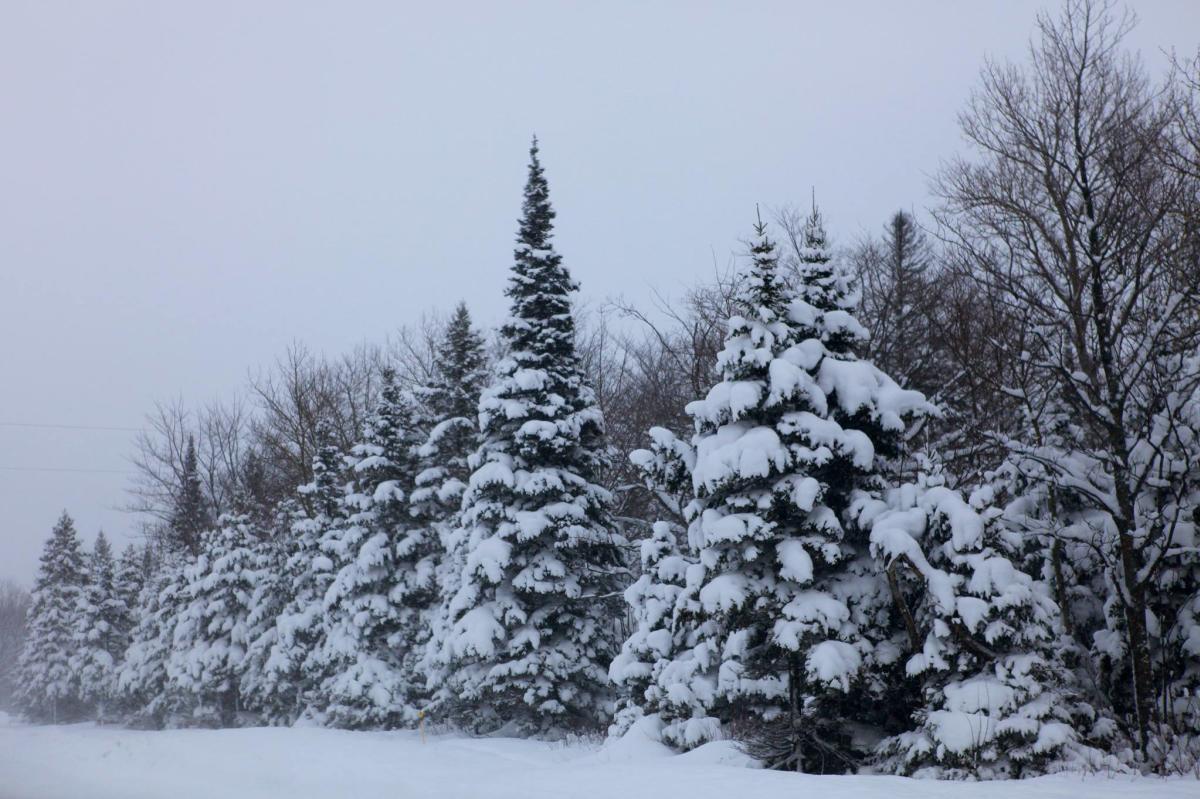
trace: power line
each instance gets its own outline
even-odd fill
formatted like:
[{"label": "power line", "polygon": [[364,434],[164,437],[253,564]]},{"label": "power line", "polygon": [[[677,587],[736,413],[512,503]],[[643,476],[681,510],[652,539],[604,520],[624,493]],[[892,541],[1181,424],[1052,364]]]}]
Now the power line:
[{"label": "power line", "polygon": [[86,468],[56,467],[9,466],[0,466],[0,470],[5,471],[40,472],[64,472],[85,473],[130,474],[124,470],[98,469]]},{"label": "power line", "polygon": [[107,431],[136,432],[142,432],[143,428],[137,428],[117,426],[103,426],[68,424],[53,424],[31,423],[9,422],[0,422],[0,427],[36,428],[41,429],[61,429]]}]

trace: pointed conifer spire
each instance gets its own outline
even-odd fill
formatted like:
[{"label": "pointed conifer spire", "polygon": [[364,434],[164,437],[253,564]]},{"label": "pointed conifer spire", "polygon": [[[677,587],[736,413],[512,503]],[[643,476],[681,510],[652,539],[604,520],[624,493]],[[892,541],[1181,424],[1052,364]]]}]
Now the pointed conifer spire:
[{"label": "pointed conifer spire", "polygon": [[80,607],[87,581],[87,573],[81,545],[71,517],[64,511],[44,547],[27,617],[27,633],[17,665],[15,698],[19,707],[33,720],[57,722],[79,718],[85,709],[77,673],[72,666],[71,657],[75,650],[74,637],[80,618]]},{"label": "pointed conifer spire", "polygon": [[607,667],[618,648],[613,623],[621,557],[606,490],[592,481],[606,463],[603,420],[593,391],[584,381],[575,347],[570,294],[577,288],[552,245],[554,214],[535,139],[532,147],[510,283],[511,316],[501,330],[509,355],[497,365],[495,382],[482,394],[479,407],[481,446],[472,459],[473,470],[464,494],[461,521],[466,556],[460,584],[446,608],[450,631],[440,654],[460,721],[483,731],[509,723],[528,732],[593,728],[604,720],[609,695]]},{"label": "pointed conifer spire", "polygon": [[786,313],[786,307],[788,296],[787,288],[780,274],[775,242],[771,240],[767,232],[767,226],[762,220],[760,211],[756,206],[756,222],[754,226],[755,238],[750,250],[752,261],[742,285],[742,302],[747,308],[756,309],[751,313],[766,314],[770,317],[761,321],[769,321],[782,318]]}]

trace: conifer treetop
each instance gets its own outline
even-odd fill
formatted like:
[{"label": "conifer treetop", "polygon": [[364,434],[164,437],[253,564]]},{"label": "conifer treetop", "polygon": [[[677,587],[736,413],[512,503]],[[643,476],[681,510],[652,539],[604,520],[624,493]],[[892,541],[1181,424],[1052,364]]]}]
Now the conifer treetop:
[{"label": "conifer treetop", "polygon": [[35,593],[54,586],[65,584],[80,585],[84,580],[84,563],[81,545],[72,517],[64,510],[56,523],[40,557],[40,567],[34,588]]},{"label": "conifer treetop", "polygon": [[469,311],[465,303],[460,301],[446,327],[445,334],[438,351],[437,373],[431,393],[431,401],[436,407],[432,408],[440,421],[452,418],[474,418],[477,411],[479,393],[486,378],[486,361],[483,350],[483,339],[473,327]]},{"label": "conifer treetop", "polygon": [[766,226],[756,208],[755,239],[750,250],[752,262],[741,287],[740,302],[765,323],[784,317],[787,311],[788,289],[779,272],[776,245],[768,236]]},{"label": "conifer treetop", "polygon": [[175,548],[193,556],[199,555],[201,548],[201,538],[211,523],[206,500],[201,482],[194,436],[188,436],[182,467],[181,482],[170,524],[171,542]]},{"label": "conifer treetop", "polygon": [[858,303],[858,298],[853,282],[834,256],[825,227],[824,220],[814,195],[812,210],[804,222],[802,247],[797,268],[796,290],[799,298],[821,312],[840,310],[852,311]]},{"label": "conifer treetop", "polygon": [[519,367],[563,370],[575,369],[577,361],[574,345],[574,326],[569,297],[578,287],[562,264],[561,255],[554,250],[552,239],[555,214],[550,202],[548,185],[540,160],[536,136],[530,148],[530,160],[514,257],[515,261],[506,294],[512,301],[510,318],[502,328],[502,333],[512,346],[510,356]]}]

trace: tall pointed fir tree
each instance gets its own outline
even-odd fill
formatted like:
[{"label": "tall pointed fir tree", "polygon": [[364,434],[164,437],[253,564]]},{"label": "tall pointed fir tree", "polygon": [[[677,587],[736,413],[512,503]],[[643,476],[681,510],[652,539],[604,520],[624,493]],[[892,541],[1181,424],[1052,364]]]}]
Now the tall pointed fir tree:
[{"label": "tall pointed fir tree", "polygon": [[30,718],[39,721],[61,722],[81,718],[87,710],[78,675],[70,661],[75,649],[75,634],[79,628],[80,610],[87,579],[86,564],[72,518],[64,511],[54,527],[41,555],[39,570],[32,593],[25,638],[14,681],[17,706]]},{"label": "tall pointed fir tree", "polygon": [[474,330],[466,304],[460,302],[446,328],[443,339],[437,350],[433,380],[418,390],[422,426],[428,429],[427,438],[418,450],[420,471],[416,479],[417,488],[413,493],[412,504],[430,523],[442,528],[452,523],[461,508],[461,498],[471,471],[468,460],[478,447],[479,435],[477,416],[480,396],[488,379],[487,363],[482,336]]},{"label": "tall pointed fir tree", "polygon": [[816,203],[814,191],[811,213],[804,220],[795,278],[793,286],[800,298],[817,307],[827,303],[830,297],[839,297],[846,289],[843,278],[835,268],[833,254],[820,210]]},{"label": "tall pointed fir tree", "polygon": [[120,583],[117,569],[107,537],[100,532],[87,563],[87,585],[82,594],[74,637],[74,651],[71,659],[72,669],[78,675],[82,699],[94,708],[97,718],[104,722],[111,717],[116,685],[116,670],[127,646],[132,623],[132,607],[127,604],[128,596]]},{"label": "tall pointed fir tree", "polygon": [[925,235],[911,214],[899,210],[890,219],[880,240],[864,247],[856,259],[863,296],[860,317],[871,333],[864,353],[903,386],[920,390],[930,397],[943,393],[953,382],[943,349],[944,345],[934,333],[935,315],[945,298],[946,291],[933,268],[933,252]]},{"label": "tall pointed fir tree", "polygon": [[[716,734],[721,723],[772,766],[810,771],[846,771],[863,755],[852,735],[874,710],[885,687],[870,678],[879,662],[895,662],[886,590],[871,564],[866,535],[851,524],[846,512],[856,491],[879,489],[878,464],[897,453],[908,420],[930,409],[920,393],[903,390],[870,364],[857,359],[852,348],[864,333],[850,312],[855,299],[848,276],[829,260],[818,213],[809,219],[810,247],[793,290],[785,284],[764,225],[757,225],[750,269],[740,284],[739,304],[744,314],[732,318],[718,365],[722,378],[703,399],[687,405],[696,428],[688,457],[673,459],[690,472],[693,499],[687,508],[689,549],[699,567],[688,571],[672,623],[685,631],[671,662],[657,670],[662,691],[672,696],[672,709],[688,711],[685,718],[672,713],[662,734],[669,742],[689,748]],[[634,455],[645,470],[679,447],[656,439],[656,451]]]},{"label": "tall pointed fir tree", "polygon": [[576,348],[570,294],[577,288],[552,245],[554,213],[535,138],[533,143],[508,295],[512,303],[511,316],[500,330],[509,353],[497,366],[495,382],[483,393],[478,410],[482,440],[463,499],[466,562],[459,589],[448,604],[451,629],[444,649],[449,665],[448,686],[459,706],[451,711],[460,723],[480,730],[502,728],[538,733],[593,728],[607,720],[610,698],[606,669],[617,650],[614,598],[618,595],[623,568],[619,537],[608,511],[610,494],[594,481],[605,463],[604,424],[593,390],[584,383]]},{"label": "tall pointed fir tree", "polygon": [[436,542],[431,531],[417,523],[411,514],[410,500],[415,474],[416,449],[424,439],[415,428],[413,398],[399,386],[395,372],[385,371],[379,402],[366,430],[365,441],[353,448],[351,460],[353,491],[346,497],[347,519],[333,553],[342,564],[324,599],[329,626],[318,664],[329,672],[321,691],[322,708],[329,723],[350,728],[414,725],[420,712],[413,695],[419,687],[407,671],[407,659],[424,653],[413,650],[420,638],[421,610],[435,597]]},{"label": "tall pointed fir tree", "polygon": [[194,557],[200,554],[202,537],[212,524],[201,480],[194,437],[188,436],[173,510],[168,526],[169,547]]},{"label": "tall pointed fir tree", "polygon": [[418,398],[428,436],[418,451],[418,469],[411,504],[414,517],[432,530],[440,546],[440,559],[436,576],[437,598],[426,611],[424,651],[415,666],[425,683],[428,701],[433,705],[446,701],[444,664],[439,660],[439,650],[448,633],[447,603],[441,600],[457,593],[465,560],[464,535],[458,521],[464,491],[471,472],[469,458],[479,446],[478,409],[480,396],[488,377],[483,338],[473,329],[466,303],[460,303],[446,328],[443,340],[436,353],[435,374],[429,385],[420,389]]}]

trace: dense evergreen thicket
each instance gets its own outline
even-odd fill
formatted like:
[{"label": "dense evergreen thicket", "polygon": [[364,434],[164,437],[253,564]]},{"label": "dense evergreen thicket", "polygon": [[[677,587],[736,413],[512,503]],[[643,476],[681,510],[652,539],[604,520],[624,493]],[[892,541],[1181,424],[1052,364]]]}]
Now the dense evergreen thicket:
[{"label": "dense evergreen thicket", "polygon": [[1041,18],[1030,65],[988,67],[961,124],[973,152],[940,173],[936,240],[901,211],[879,237],[834,250],[818,207],[757,220],[741,269],[693,292],[659,319],[623,306],[640,326],[616,335],[572,304],[578,287],[553,243],[555,212],[535,139],[507,290],[512,311],[492,341],[475,329],[465,305],[381,361],[348,359],[337,369],[293,353],[281,381],[255,384],[267,410],[245,433],[234,417],[214,414],[194,431],[179,417],[163,416],[163,445],[144,444],[139,496],[156,520],[147,543],[116,557],[102,534],[86,554],[66,513],[46,541],[12,685],[27,717],[52,723],[91,717],[149,726],[319,723],[355,729],[413,727],[428,719],[476,733],[652,735],[681,751],[730,736],[771,767],[826,773],[873,771],[955,778],[1021,777],[1065,770],[1187,772],[1200,762],[1200,102],[1184,68],[1159,88],[1119,48],[1125,27],[1092,2],[1069,0],[1059,18]]}]

